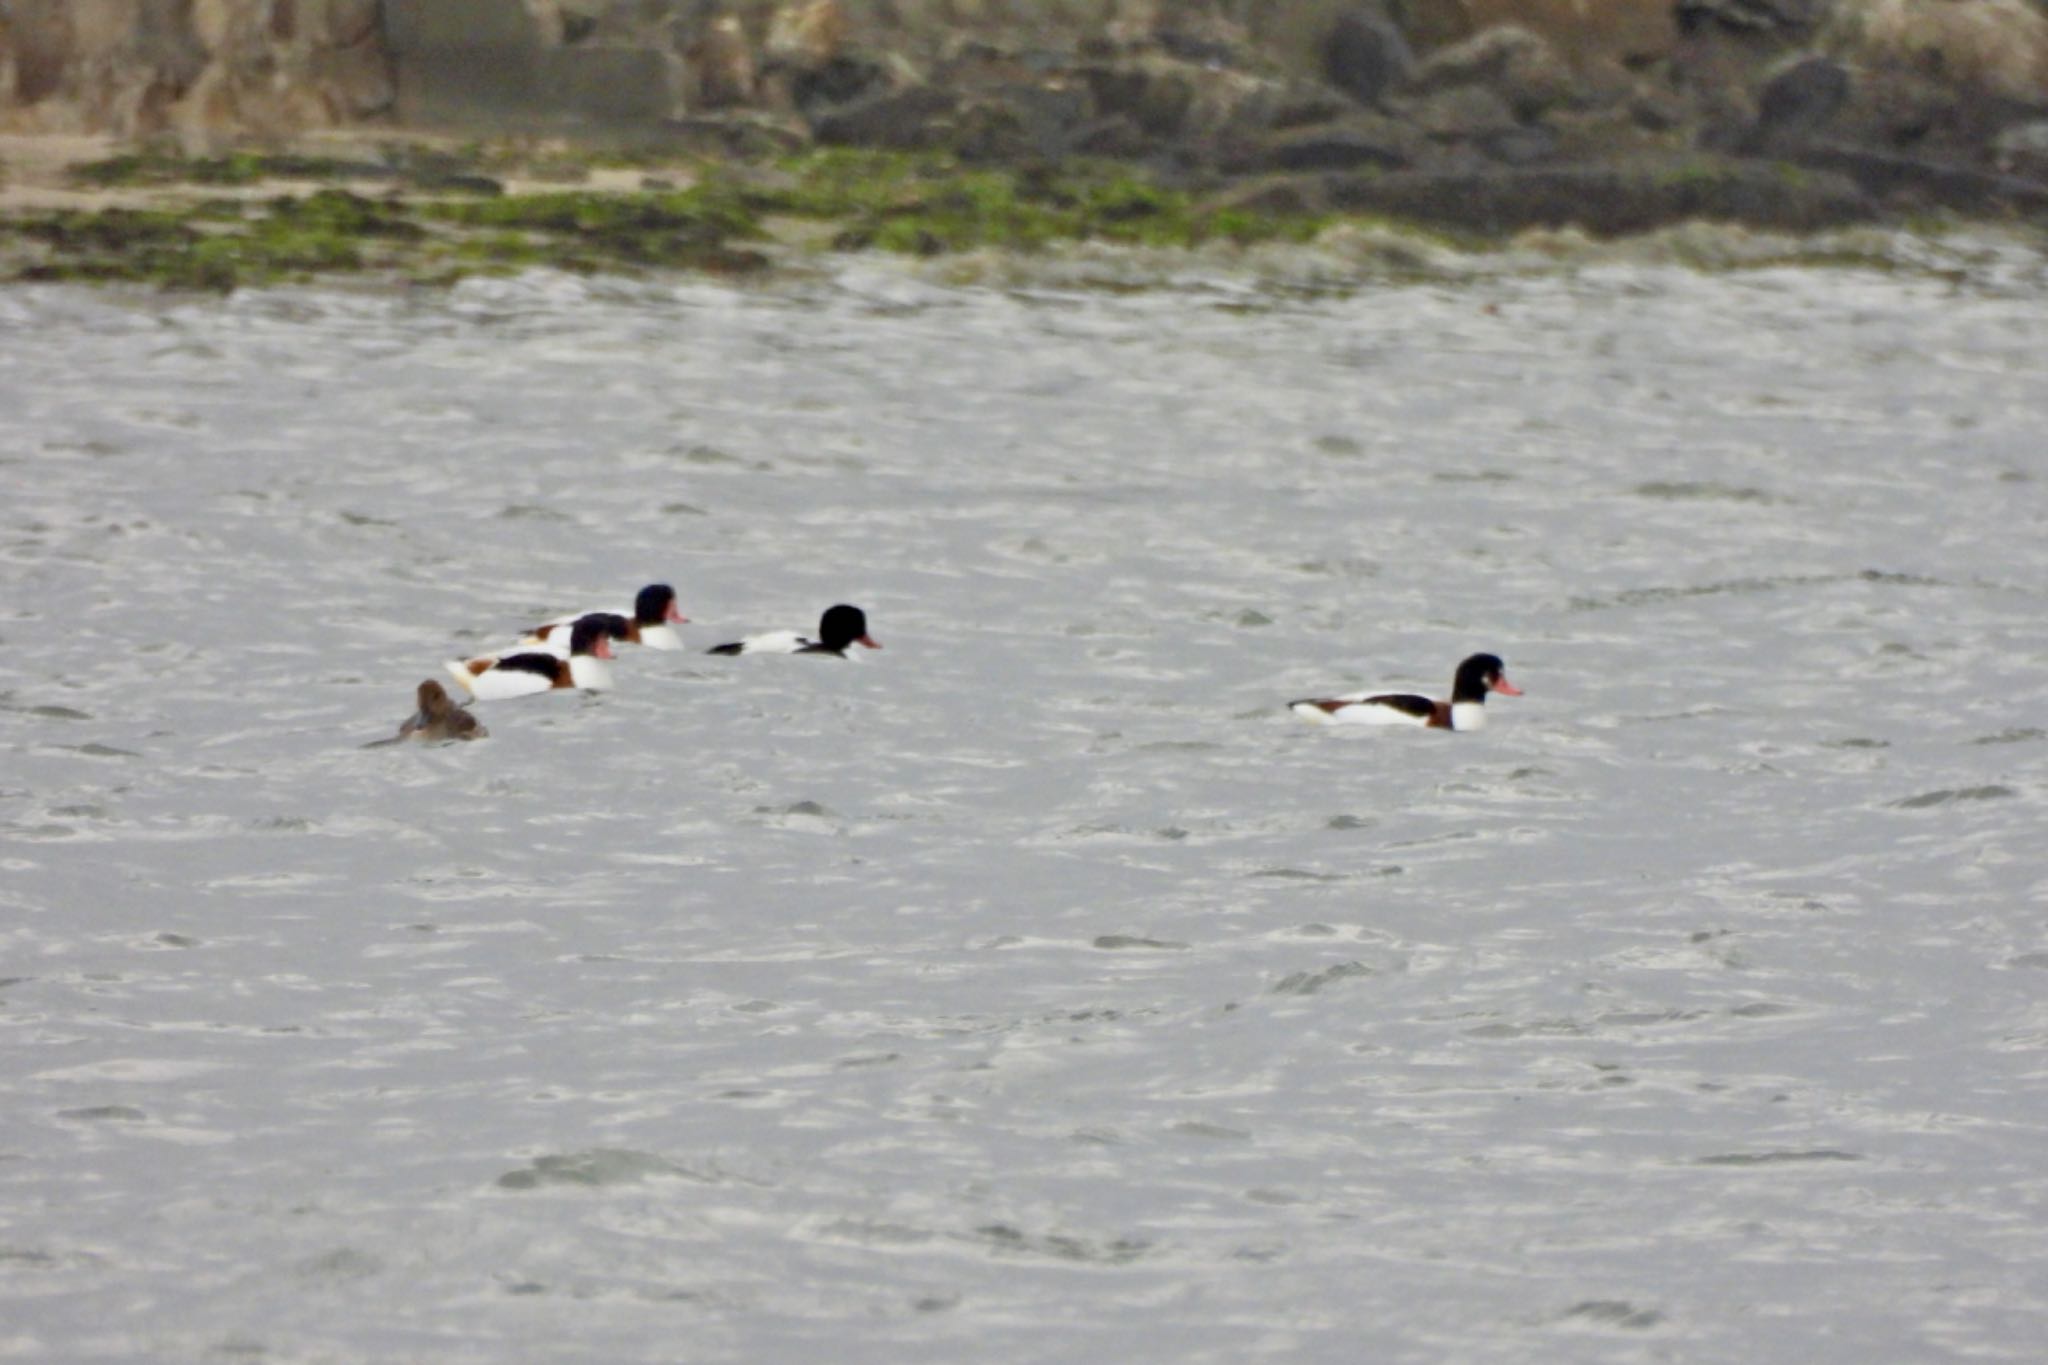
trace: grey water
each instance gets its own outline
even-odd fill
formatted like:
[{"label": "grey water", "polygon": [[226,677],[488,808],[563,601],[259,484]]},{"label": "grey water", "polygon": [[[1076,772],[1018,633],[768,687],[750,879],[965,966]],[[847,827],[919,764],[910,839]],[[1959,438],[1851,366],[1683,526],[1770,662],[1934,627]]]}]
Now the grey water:
[{"label": "grey water", "polygon": [[[1138,290],[1084,287],[1056,269],[962,278],[869,261],[759,287],[533,276],[433,293],[284,290],[202,300],[41,288],[0,292],[0,1357],[44,1361],[2038,1361],[2048,1329],[2048,266],[2008,244],[1943,267],[1696,269],[1624,259],[1313,286],[1217,270]],[[444,661],[658,580],[677,585],[691,652],[621,651],[616,691],[491,704],[483,743],[381,747]],[[1494,699],[1481,733],[1315,730],[1284,712],[1289,699],[1381,684],[1441,695],[1459,657],[1496,651],[1525,696]],[[702,654],[748,630],[809,626],[836,600],[862,605],[883,648],[854,661]]]}]

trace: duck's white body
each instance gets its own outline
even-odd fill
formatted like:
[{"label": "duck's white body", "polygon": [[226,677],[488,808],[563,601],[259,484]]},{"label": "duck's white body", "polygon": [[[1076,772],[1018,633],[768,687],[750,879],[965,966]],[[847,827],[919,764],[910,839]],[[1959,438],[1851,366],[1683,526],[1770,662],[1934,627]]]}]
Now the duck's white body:
[{"label": "duck's white body", "polygon": [[741,655],[752,654],[796,654],[814,646],[814,641],[793,630],[783,630],[758,634],[742,638],[728,652]]},{"label": "duck's white body", "polygon": [[[588,655],[561,658],[549,652],[524,651],[468,660],[451,660],[445,665],[448,672],[475,701],[506,700],[560,689],[609,690],[614,684],[610,661]],[[540,658],[560,667],[554,672],[544,672],[512,662],[521,658]]]},{"label": "duck's white body", "polygon": [[624,628],[617,618],[583,618],[570,628],[571,646],[567,659],[542,650],[520,650],[447,662],[446,670],[470,696],[478,700],[503,700],[563,689],[606,690],[612,686],[610,631]]},{"label": "duck's white body", "polygon": [[[1486,711],[1482,704],[1471,702],[1452,703],[1448,708],[1449,726],[1438,726],[1433,718],[1435,711],[1419,712],[1393,704],[1382,694],[1359,692],[1319,701],[1300,701],[1291,704],[1290,710],[1313,723],[1325,725],[1424,728],[1447,728],[1457,731],[1479,730],[1486,725]],[[1326,702],[1339,703],[1336,709],[1328,709]]]}]

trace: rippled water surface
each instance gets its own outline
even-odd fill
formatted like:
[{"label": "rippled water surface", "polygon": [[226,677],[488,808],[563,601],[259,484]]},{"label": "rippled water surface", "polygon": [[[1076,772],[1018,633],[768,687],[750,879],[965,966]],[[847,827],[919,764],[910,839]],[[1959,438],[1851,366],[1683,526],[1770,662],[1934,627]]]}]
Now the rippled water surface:
[{"label": "rippled water surface", "polygon": [[[2038,1359],[2048,1335],[2048,718],[2048,286],[2037,263],[1974,274],[1612,267],[1308,295],[1214,282],[1135,294],[939,284],[877,266],[765,291],[533,279],[417,296],[292,292],[190,302],[16,288],[0,302],[0,1357],[41,1360],[902,1362]],[[857,662],[628,652],[615,693],[494,704],[483,744],[379,747],[444,659],[659,578],[674,581],[700,646],[860,602],[885,648]],[[1523,688],[1479,735],[1313,730],[1283,712],[1289,698],[1380,683],[1441,692],[1459,656],[1487,648]]]}]

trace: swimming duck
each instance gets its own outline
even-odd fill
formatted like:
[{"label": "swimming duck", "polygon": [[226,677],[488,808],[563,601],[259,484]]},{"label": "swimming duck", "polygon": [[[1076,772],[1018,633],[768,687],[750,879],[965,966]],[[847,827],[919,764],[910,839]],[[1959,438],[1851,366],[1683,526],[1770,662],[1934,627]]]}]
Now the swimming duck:
[{"label": "swimming duck", "polygon": [[613,644],[634,642],[637,632],[635,623],[622,614],[609,612],[589,612],[562,626],[548,625],[538,629],[546,634],[531,633],[518,641],[523,651],[538,651],[548,653],[559,659],[569,658],[574,637],[574,627],[586,621],[594,623]]},{"label": "swimming duck", "polygon": [[434,742],[481,739],[488,736],[488,730],[467,710],[455,704],[438,681],[430,679],[421,681],[417,690],[417,711],[401,725],[397,738]]},{"label": "swimming duck", "polygon": [[870,649],[880,649],[882,645],[869,635],[865,614],[860,608],[840,603],[828,609],[822,615],[816,641],[792,631],[781,631],[747,637],[739,641],[720,645],[708,650],[710,654],[731,655],[763,653],[786,654],[820,654],[849,659],[847,651],[855,643]]},{"label": "swimming duck", "polygon": [[1468,731],[1482,728],[1486,724],[1485,697],[1491,691],[1510,696],[1524,695],[1506,677],[1502,660],[1496,655],[1481,653],[1465,658],[1457,668],[1450,700],[1441,701],[1414,694],[1382,694],[1354,693],[1331,698],[1298,700],[1289,704],[1289,709],[1316,724],[1402,725]]},{"label": "swimming duck", "polygon": [[604,690],[613,686],[610,640],[623,637],[626,622],[620,617],[601,613],[586,616],[571,626],[569,651],[566,658],[544,650],[527,650],[447,662],[446,669],[476,700],[498,700],[569,688]]},{"label": "swimming duck", "polygon": [[[669,584],[649,584],[637,593],[632,613],[605,613],[624,617],[627,623],[625,641],[664,651],[681,650],[683,643],[676,627],[689,621],[679,613],[674,589]],[[564,655],[567,638],[575,622],[592,613],[580,613],[555,618],[527,632],[520,643],[530,645],[549,645],[554,652]]]}]

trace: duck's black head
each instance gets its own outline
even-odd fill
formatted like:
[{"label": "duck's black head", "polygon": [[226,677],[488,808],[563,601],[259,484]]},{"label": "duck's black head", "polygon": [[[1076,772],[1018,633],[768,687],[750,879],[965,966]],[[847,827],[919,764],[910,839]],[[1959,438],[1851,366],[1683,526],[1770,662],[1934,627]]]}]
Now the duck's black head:
[{"label": "duck's black head", "polygon": [[1486,652],[1467,657],[1459,666],[1454,683],[1452,701],[1483,701],[1488,691],[1497,691],[1504,695],[1517,696],[1523,694],[1506,678],[1503,661],[1497,656]]},{"label": "duck's black head", "polygon": [[650,584],[640,590],[635,599],[634,620],[642,626],[660,624],[665,622],[686,623],[687,619],[681,616],[677,608],[675,591],[669,584]]},{"label": "duck's black head", "polygon": [[603,636],[609,640],[636,644],[640,642],[640,626],[637,620],[631,620],[617,613],[593,612],[579,618],[576,624],[580,625],[586,621],[595,623]]},{"label": "duck's black head", "polygon": [[572,656],[614,657],[609,642],[614,639],[625,640],[628,624],[623,616],[612,613],[591,613],[578,619],[572,628],[570,651]]},{"label": "duck's black head", "polygon": [[864,610],[851,605],[839,604],[828,609],[821,617],[818,642],[828,650],[840,652],[856,643],[871,649],[878,649],[882,646],[869,635]]}]

